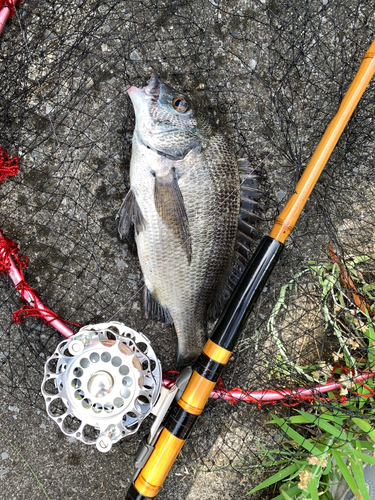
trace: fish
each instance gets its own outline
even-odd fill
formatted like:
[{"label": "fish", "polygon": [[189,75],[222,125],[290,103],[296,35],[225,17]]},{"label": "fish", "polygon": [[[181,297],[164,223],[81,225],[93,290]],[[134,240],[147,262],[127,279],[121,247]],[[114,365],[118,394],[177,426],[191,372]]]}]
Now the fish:
[{"label": "fish", "polygon": [[243,205],[244,210],[240,212],[241,200],[239,187],[241,180],[241,166],[223,134],[213,129],[205,113],[195,105],[186,94],[161,81],[154,72],[145,87],[127,86],[127,92],[135,110],[135,119],[130,166],[130,188],[117,215],[120,238],[127,237],[133,224],[138,256],[145,283],[143,301],[146,317],[161,320],[174,325],[178,341],[178,363],[183,364],[190,362],[200,354],[207,339],[207,319],[216,315],[238,280],[249,257],[249,242],[253,241],[254,224],[259,217],[257,210],[262,193],[258,188],[257,175],[247,175],[248,161],[242,160],[242,169],[245,173]]}]

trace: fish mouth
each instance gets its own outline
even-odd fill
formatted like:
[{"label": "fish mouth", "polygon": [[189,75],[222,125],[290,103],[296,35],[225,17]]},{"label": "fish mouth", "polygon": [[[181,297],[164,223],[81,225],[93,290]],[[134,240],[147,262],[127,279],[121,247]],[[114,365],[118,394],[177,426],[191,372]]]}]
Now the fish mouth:
[{"label": "fish mouth", "polygon": [[143,90],[147,96],[151,97],[155,99],[158,99],[160,92],[160,86],[161,82],[156,73],[152,73],[150,79],[147,83],[149,84],[147,86],[143,87]]},{"label": "fish mouth", "polygon": [[131,98],[136,94],[141,94],[145,97],[151,98],[151,99],[156,101],[159,98],[161,82],[156,73],[152,73],[147,85],[142,88],[138,88],[134,86],[128,85],[127,84],[126,91]]}]

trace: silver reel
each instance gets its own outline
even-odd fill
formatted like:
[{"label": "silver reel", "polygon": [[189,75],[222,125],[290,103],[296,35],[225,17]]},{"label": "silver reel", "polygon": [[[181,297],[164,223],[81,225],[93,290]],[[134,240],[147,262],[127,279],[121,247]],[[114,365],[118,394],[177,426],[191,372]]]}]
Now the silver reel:
[{"label": "silver reel", "polygon": [[84,326],[75,336],[58,344],[55,352],[46,362],[41,390],[45,400],[48,415],[57,423],[64,434],[74,437],[87,444],[95,444],[99,451],[106,452],[120,439],[137,431],[141,423],[152,410],[160,394],[162,378],[161,365],[147,338],[142,334],[135,331],[118,322]]}]

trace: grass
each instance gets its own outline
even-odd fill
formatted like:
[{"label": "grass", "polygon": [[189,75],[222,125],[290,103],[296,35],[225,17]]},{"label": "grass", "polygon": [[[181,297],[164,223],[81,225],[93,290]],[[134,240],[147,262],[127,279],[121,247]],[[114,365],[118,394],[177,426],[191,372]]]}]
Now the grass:
[{"label": "grass", "polygon": [[371,281],[375,274],[364,268],[368,259],[365,255],[353,258],[344,265],[330,247],[331,262],[310,262],[308,267],[282,287],[279,298],[269,318],[268,329],[279,350],[278,361],[273,376],[280,370],[279,378],[292,378],[296,372],[310,382],[321,383],[321,369],[319,361],[314,365],[302,366],[290,359],[278,330],[278,315],[282,309],[287,309],[287,296],[302,276],[309,272],[320,287],[320,308],[326,328],[334,332],[338,341],[338,347],[334,361],[341,359],[341,363],[333,370],[331,365],[326,363],[327,378],[339,377],[349,379],[349,383],[343,385],[340,394],[328,393],[328,402],[316,400],[308,411],[292,409],[290,418],[282,418],[273,414],[269,424],[276,425],[283,431],[283,437],[274,450],[267,450],[260,444],[259,456],[263,465],[277,467],[278,471],[249,492],[251,494],[279,483],[279,493],[273,500],[309,499],[314,500],[333,500],[329,488],[343,477],[358,500],[370,500],[363,476],[364,463],[375,464],[375,409],[373,405],[375,389],[375,379],[370,377],[365,383],[351,383],[353,377],[362,372],[375,369],[375,329],[372,319],[375,308],[375,283]]},{"label": "grass", "polygon": [[[272,415],[273,419],[268,423],[278,425],[285,435],[279,448],[272,450],[262,450],[259,454],[264,466],[279,466],[278,471],[249,492],[251,494],[281,481],[280,494],[273,500],[294,499],[310,499],[333,500],[329,490],[330,486],[344,477],[356,498],[366,500],[370,500],[363,477],[363,464],[367,462],[374,465],[375,429],[369,419],[351,417],[349,413],[344,407],[341,411],[338,407],[330,411],[320,407],[314,414],[296,409],[296,415],[285,419]],[[364,454],[372,451],[372,455]],[[296,428],[300,429],[299,433]]]}]

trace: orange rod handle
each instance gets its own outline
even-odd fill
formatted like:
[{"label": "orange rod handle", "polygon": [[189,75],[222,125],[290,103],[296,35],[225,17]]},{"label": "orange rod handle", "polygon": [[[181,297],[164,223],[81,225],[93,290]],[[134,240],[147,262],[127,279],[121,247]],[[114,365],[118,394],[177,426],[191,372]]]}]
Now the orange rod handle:
[{"label": "orange rod handle", "polygon": [[338,111],[328,126],[298,183],[293,194],[288,201],[282,212],[277,218],[269,234],[270,237],[284,243],[287,237],[291,232],[315,185],[336,144],[375,71],[375,39],[363,58],[359,69],[342,101]]},{"label": "orange rod handle", "polygon": [[[154,498],[160,489],[174,461],[186,440],[180,439],[164,428],[161,433],[158,439],[154,449],[143,468],[139,474],[134,484],[137,491],[146,498]],[[177,404],[191,415],[199,415],[203,409],[215,384],[201,376],[197,372],[193,371],[192,375],[183,394]]]},{"label": "orange rod handle", "polygon": [[172,435],[168,430],[164,428],[156,444],[153,452],[146,464],[135,481],[135,487],[137,488],[138,492],[147,497],[153,498],[159,491],[173,463],[184,443],[184,441]]}]

